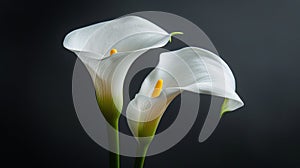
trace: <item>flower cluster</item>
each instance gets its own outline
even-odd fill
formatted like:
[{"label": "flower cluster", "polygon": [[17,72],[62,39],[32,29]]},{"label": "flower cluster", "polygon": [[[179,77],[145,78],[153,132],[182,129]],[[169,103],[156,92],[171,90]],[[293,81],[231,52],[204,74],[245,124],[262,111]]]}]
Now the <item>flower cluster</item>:
[{"label": "flower cluster", "polygon": [[[235,91],[235,79],[228,65],[217,55],[205,49],[194,47],[186,47],[179,50],[161,53],[159,62],[155,69],[146,77],[141,87],[139,92],[129,104],[126,111],[126,115],[129,127],[140,144],[143,144],[143,151],[146,152],[151,140],[154,136],[160,120],[165,110],[175,97],[184,91],[206,94],[225,98],[220,112],[220,116],[227,111],[232,111],[244,105]],[[123,106],[123,86],[125,77],[128,70],[132,64],[137,58],[150,49],[162,47],[168,43],[173,35],[183,34],[179,32],[169,33],[153,23],[143,18],[135,16],[128,16],[100,23],[75,30],[68,34],[65,38],[63,43],[64,47],[74,52],[85,65],[89,72],[93,81],[96,93],[97,102],[102,113],[105,118],[114,128],[118,129],[118,122]],[[142,142],[138,137],[150,137],[150,141]],[[143,158],[136,163],[142,167],[144,161]],[[117,163],[115,167],[120,167]]]}]

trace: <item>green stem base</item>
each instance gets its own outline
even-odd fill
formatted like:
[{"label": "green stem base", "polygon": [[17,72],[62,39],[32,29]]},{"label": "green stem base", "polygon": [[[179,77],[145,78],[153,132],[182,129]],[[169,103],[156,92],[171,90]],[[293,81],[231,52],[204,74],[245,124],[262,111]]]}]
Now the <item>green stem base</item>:
[{"label": "green stem base", "polygon": [[137,154],[142,154],[142,157],[136,157],[134,165],[134,168],[143,168],[146,156],[147,151],[149,146],[149,144],[144,144],[142,145],[143,144],[139,145],[137,150]]},{"label": "green stem base", "polygon": [[120,159],[119,154],[113,153],[114,152],[109,152],[109,167],[112,168],[120,168]]},{"label": "green stem base", "polygon": [[109,167],[112,168],[120,168],[120,164],[119,147],[119,137],[118,124],[119,120],[118,119],[116,120],[110,124],[115,130],[113,132],[108,125],[108,134],[110,149],[111,149],[116,152],[109,152]]}]

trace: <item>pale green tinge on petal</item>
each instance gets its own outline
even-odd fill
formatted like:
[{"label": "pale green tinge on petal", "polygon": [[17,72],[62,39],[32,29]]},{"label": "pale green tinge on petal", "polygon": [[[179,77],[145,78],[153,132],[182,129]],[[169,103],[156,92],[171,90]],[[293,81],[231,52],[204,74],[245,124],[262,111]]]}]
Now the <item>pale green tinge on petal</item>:
[{"label": "pale green tinge on petal", "polygon": [[221,117],[225,112],[230,111],[228,108],[228,100],[230,99],[226,98],[225,98],[221,108]]},{"label": "pale green tinge on petal", "polygon": [[163,113],[168,105],[166,94],[166,93],[162,92],[158,97],[152,98],[141,94],[137,94],[135,98],[129,103],[126,112],[126,116],[129,127],[131,131],[135,137],[150,137],[154,135],[157,126]]}]

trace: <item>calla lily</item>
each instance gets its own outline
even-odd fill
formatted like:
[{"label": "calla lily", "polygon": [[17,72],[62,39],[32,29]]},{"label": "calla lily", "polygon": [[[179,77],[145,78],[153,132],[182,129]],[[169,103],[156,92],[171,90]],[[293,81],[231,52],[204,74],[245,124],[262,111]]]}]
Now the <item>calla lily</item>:
[{"label": "calla lily", "polygon": [[96,24],[75,30],[68,34],[65,38],[63,43],[64,47],[74,52],[85,65],[89,72],[93,81],[99,106],[102,113],[108,122],[117,130],[118,128],[118,121],[123,104],[123,85],[126,74],[132,63],[143,53],[150,49],[164,46],[170,39],[173,34],[180,34],[175,32],[170,34],[148,20],[135,16],[127,16],[121,18]]},{"label": "calla lily", "polygon": [[123,84],[125,76],[129,68],[138,56],[150,49],[164,46],[170,39],[173,34],[168,33],[156,25],[149,21],[140,17],[134,16],[128,16],[109,21],[103,22],[73,31],[66,36],[63,45],[66,48],[74,52],[86,66],[93,80],[99,105],[101,110],[105,117],[110,122],[119,116],[119,113],[115,114],[114,111],[120,112],[122,110],[123,100]]},{"label": "calla lily", "polygon": [[[217,55],[205,49],[193,47],[187,47],[176,51],[161,53],[158,65],[146,78],[142,84],[140,91],[136,96],[129,104],[126,113],[129,126],[133,134],[137,139],[139,143],[145,146],[142,152],[145,152],[147,147],[155,134],[156,129],[164,112],[172,100],[183,91],[188,91],[222,97],[225,99],[220,112],[220,116],[227,111],[231,111],[243,106],[243,103],[235,91],[235,79],[228,65]],[[148,139],[144,137],[149,137]]]}]

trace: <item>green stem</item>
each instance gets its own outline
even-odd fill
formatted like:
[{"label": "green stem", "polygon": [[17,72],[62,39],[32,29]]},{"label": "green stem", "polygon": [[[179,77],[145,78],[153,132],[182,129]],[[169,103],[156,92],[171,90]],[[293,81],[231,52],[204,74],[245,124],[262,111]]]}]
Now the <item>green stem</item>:
[{"label": "green stem", "polygon": [[108,135],[109,141],[109,143],[111,150],[116,152],[109,152],[109,167],[112,168],[120,168],[120,164],[119,147],[119,136],[118,125],[119,119],[116,119],[115,121],[111,123],[111,126],[116,130],[112,131],[110,130],[108,131],[109,137]]},{"label": "green stem", "polygon": [[137,149],[137,154],[142,154],[142,157],[136,157],[135,161],[134,168],[143,168],[145,159],[146,158],[146,154],[148,149],[149,144],[140,144]]}]

